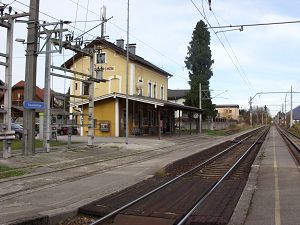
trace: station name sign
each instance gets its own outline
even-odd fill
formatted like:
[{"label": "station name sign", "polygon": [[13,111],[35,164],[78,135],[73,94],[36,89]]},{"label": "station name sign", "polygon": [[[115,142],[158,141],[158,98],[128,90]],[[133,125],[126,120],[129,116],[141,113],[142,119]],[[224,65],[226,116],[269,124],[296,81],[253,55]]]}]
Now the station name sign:
[{"label": "station name sign", "polygon": [[45,106],[44,102],[32,101],[24,101],[23,103],[23,107],[26,109],[44,109],[45,107]]}]

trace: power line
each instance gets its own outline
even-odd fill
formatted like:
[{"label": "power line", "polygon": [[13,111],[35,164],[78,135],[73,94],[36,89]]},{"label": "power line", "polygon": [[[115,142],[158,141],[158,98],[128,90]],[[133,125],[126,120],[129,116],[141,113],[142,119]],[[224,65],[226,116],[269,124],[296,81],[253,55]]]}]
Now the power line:
[{"label": "power line", "polygon": [[[78,8],[79,0],[77,0],[77,4],[75,16],[75,22],[74,26],[75,27],[76,27],[77,21],[78,12]],[[75,29],[76,28],[74,28],[73,32],[74,34]]]},{"label": "power line", "polygon": [[[60,19],[58,19],[40,10],[38,10],[38,12],[48,17],[57,21],[60,21]],[[15,0],[15,2],[20,4],[26,7],[31,8],[30,6],[26,4],[19,1],[20,0]],[[78,28],[75,28],[75,27],[69,24],[66,26],[68,26],[81,32],[82,32],[84,31]],[[89,33],[87,34],[91,36],[91,37],[95,38],[98,37]],[[32,8],[33,10],[37,10],[38,9]]]},{"label": "power line", "polygon": [[[180,68],[184,70],[184,67],[180,64],[174,60],[164,54],[150,45],[133,35],[129,35],[133,37],[145,45],[158,53],[162,56],[168,59],[179,66],[180,66]],[[38,10],[38,12],[44,15],[57,21],[61,21],[60,20],[40,10]],[[78,6],[87,10],[87,12],[90,12],[100,17],[100,15],[96,13],[84,6],[78,3],[78,5]],[[20,4],[26,7],[30,8],[30,6],[18,0],[14,0],[15,2]],[[176,74],[172,72],[169,72],[170,73],[187,81],[189,80],[183,76]],[[68,24],[68,26],[69,26],[81,32],[83,32],[85,31]],[[113,25],[123,31],[124,31],[124,29],[110,22]],[[79,22],[88,22],[88,20],[87,19],[83,21],[78,21],[74,20],[78,23]],[[98,37],[89,33],[88,34],[94,38]],[[77,4],[75,1],[71,0],[68,0],[71,2],[77,5]],[[89,22],[94,22],[93,20]],[[87,13],[86,12],[86,16],[87,18]],[[165,70],[168,72],[166,69],[163,70]],[[99,20],[94,20],[97,21]],[[34,10],[36,10],[35,8]]]},{"label": "power line", "polygon": [[297,21],[288,21],[276,22],[260,23],[247,24],[235,25],[228,25],[220,26],[210,27],[210,29],[227,28],[242,27],[250,27],[261,26],[265,26],[278,25],[293,24],[300,23],[300,20],[295,20]]},{"label": "power line", "polygon": [[[165,55],[165,54],[151,46],[151,45],[145,42],[136,36],[131,33],[130,36],[134,38],[140,42],[141,43],[148,47],[159,54],[163,57],[174,63],[182,69],[184,70],[186,68],[181,65],[183,64],[181,64],[175,60]],[[126,30],[110,21],[107,22],[111,24],[114,26],[125,33],[126,31]],[[97,13],[89,9],[88,10],[88,11],[99,17],[101,16]],[[88,8],[80,4],[78,4],[80,8],[86,9]],[[75,4],[77,3],[73,0],[67,0]]]},{"label": "power line", "polygon": [[244,81],[250,92],[251,94],[251,87],[250,89],[249,85],[242,74],[238,67],[234,61],[232,57],[229,53],[227,49],[222,41],[216,32],[212,27],[208,20],[206,19],[205,18],[205,17],[201,12],[200,10],[194,2],[193,0],[190,0],[191,2],[197,10],[202,17],[204,18],[208,25],[213,31],[217,38],[227,54],[229,58],[233,64],[238,73]]},{"label": "power line", "polygon": [[[228,45],[231,50],[231,51],[235,58],[241,70],[243,77],[244,75],[245,81],[247,84],[248,88],[252,90],[252,92],[255,92],[250,81],[249,80],[240,62],[228,39],[225,33],[223,31],[223,35]],[[220,25],[219,21],[215,14],[213,10],[211,10],[212,13],[215,19],[219,25]]]}]

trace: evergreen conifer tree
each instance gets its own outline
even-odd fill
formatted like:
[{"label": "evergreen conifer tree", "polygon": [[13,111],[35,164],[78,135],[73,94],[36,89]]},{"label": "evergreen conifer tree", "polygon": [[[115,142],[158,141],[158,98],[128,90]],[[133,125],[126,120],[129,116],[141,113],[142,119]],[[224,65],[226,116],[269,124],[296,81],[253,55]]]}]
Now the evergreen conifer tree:
[{"label": "evergreen conifer tree", "polygon": [[185,104],[190,106],[199,107],[199,85],[201,82],[203,92],[201,93],[205,93],[202,98],[203,119],[216,116],[215,105],[213,105],[210,98],[209,85],[209,81],[213,74],[211,69],[213,62],[210,47],[210,34],[205,23],[201,19],[197,24],[194,30],[192,35],[192,39],[188,47],[188,52],[185,61],[186,67],[189,71],[189,76],[190,80],[189,82],[190,86],[190,90],[187,94]]}]

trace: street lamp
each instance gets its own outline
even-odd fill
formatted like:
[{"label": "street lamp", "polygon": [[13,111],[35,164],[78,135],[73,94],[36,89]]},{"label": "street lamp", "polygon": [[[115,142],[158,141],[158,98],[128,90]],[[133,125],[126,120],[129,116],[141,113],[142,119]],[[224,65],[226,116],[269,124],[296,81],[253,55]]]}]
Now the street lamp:
[{"label": "street lamp", "polygon": [[23,44],[27,44],[25,42],[25,39],[20,38],[16,38],[15,41]]}]

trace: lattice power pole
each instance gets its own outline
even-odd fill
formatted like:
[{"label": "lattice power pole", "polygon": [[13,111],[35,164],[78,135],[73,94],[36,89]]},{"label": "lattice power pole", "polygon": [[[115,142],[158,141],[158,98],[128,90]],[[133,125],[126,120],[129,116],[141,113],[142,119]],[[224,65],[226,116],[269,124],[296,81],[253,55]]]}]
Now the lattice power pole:
[{"label": "lattice power pole", "polygon": [[0,111],[4,114],[4,125],[1,130],[1,138],[3,141],[3,158],[9,158],[11,155],[11,141],[14,136],[13,135],[14,132],[11,131],[11,123],[12,117],[11,113],[12,99],[12,94],[11,90],[12,86],[12,65],[13,59],[12,61],[13,49],[13,37],[14,23],[17,18],[28,16],[30,14],[25,13],[10,15],[12,9],[9,6],[9,14],[3,15],[5,6],[1,6],[0,26],[7,29],[6,53],[0,53],[0,56],[6,58],[5,62],[0,61],[0,65],[5,66],[5,85],[0,87],[4,93],[4,109]]},{"label": "lattice power pole", "polygon": [[[71,22],[65,21],[58,21],[60,22],[48,23],[45,22],[39,25],[39,36],[46,35],[46,40],[43,46],[39,50],[38,54],[46,54],[45,61],[45,66],[44,99],[45,109],[43,127],[43,132],[44,148],[45,152],[50,152],[50,141],[52,133],[51,120],[50,104],[51,100],[51,94],[50,85],[51,81],[50,77],[51,73],[51,53],[62,53],[63,36],[63,32],[69,31],[62,26]],[[58,47],[52,50],[52,42],[55,42]],[[46,50],[43,49],[46,45]]]}]

